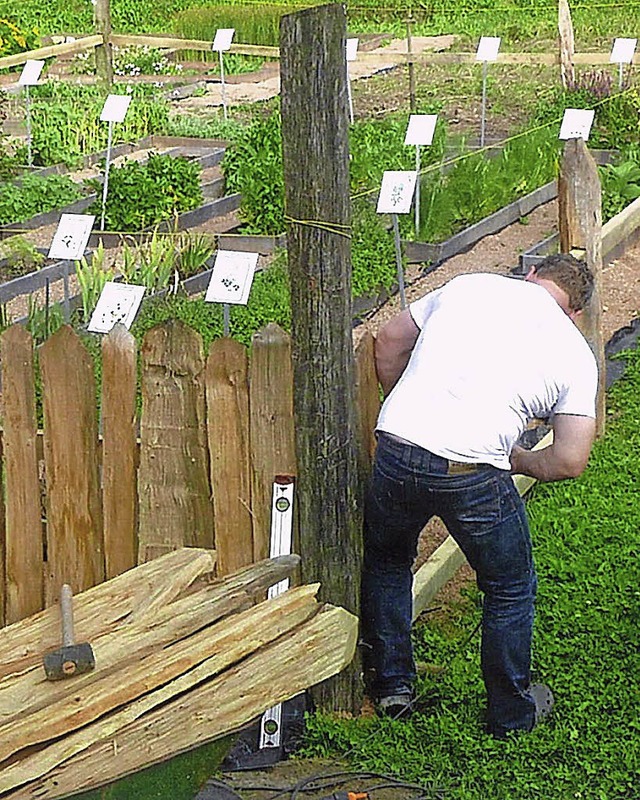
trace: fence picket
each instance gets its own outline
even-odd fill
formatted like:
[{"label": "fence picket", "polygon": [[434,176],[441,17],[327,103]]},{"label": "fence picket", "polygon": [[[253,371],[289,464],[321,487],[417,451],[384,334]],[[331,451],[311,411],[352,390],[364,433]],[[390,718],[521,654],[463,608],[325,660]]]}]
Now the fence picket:
[{"label": "fence picket", "polygon": [[380,408],[380,396],[374,358],[374,338],[370,331],[365,331],[358,339],[355,346],[356,382],[356,400],[359,411],[359,422],[360,450],[364,465],[369,469],[371,465],[376,445],[375,434],[375,427]]},{"label": "fence picket", "polygon": [[0,356],[3,368],[2,407],[6,500],[5,559],[5,579],[6,583],[5,616],[7,624],[13,623],[42,609],[43,599],[43,531],[37,449],[37,428],[35,402],[34,362],[32,337],[22,325],[13,325],[0,336]]},{"label": "fence picket", "polygon": [[50,605],[57,597],[62,583],[70,583],[75,592],[82,591],[104,580],[103,531],[98,462],[98,435],[96,413],[96,391],[93,364],[89,354],[72,328],[65,324],[40,347],[39,359],[42,376],[44,415],[45,471],[47,504],[47,556],[45,590],[45,604]]},{"label": "fence picket", "polygon": [[248,358],[246,348],[235,340],[224,338],[213,342],[207,361],[206,373],[207,425],[216,535],[217,569],[219,575],[228,574],[254,562],[251,508],[249,445]]},{"label": "fence picket", "polygon": [[296,475],[296,465],[293,418],[293,381],[290,338],[276,323],[271,323],[253,336],[250,361],[250,439],[252,474],[251,498],[254,523],[254,561],[268,557],[269,552],[271,496],[274,477],[279,474]]},{"label": "fence picket", "polygon": [[214,535],[207,448],[204,378],[205,363],[201,336],[182,322],[171,319],[147,332],[142,344],[142,411],[140,431],[140,462],[138,478],[139,510],[139,562],[180,546],[213,547]]},{"label": "fence picket", "polygon": [[102,341],[102,411],[103,433],[102,462],[105,564],[107,580],[135,566],[137,557],[137,486],[136,393],[137,378],[136,363],[137,348],[135,339],[123,325],[116,325]]}]

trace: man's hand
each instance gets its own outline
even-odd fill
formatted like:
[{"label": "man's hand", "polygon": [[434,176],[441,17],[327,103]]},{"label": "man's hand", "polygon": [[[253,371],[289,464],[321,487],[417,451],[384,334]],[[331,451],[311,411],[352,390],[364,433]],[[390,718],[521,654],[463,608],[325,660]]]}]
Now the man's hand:
[{"label": "man's hand", "polygon": [[420,331],[407,308],[398,315],[390,320],[379,332],[375,341],[375,363],[378,379],[383,389],[385,397],[390,393],[406,367]]},{"label": "man's hand", "polygon": [[510,456],[512,473],[531,476],[541,481],[552,481],[575,477],[583,472],[587,464],[595,434],[595,418],[564,414],[557,414],[553,421],[554,440],[552,445],[543,449],[530,451],[515,445]]}]

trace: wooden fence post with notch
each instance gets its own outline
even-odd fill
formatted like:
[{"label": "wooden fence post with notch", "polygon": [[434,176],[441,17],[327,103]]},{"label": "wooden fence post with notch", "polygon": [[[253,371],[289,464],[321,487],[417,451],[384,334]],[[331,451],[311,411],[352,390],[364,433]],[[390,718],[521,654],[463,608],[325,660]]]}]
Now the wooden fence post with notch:
[{"label": "wooden fence post with notch", "polygon": [[138,455],[136,437],[137,348],[135,339],[122,324],[117,324],[102,341],[102,410],[103,432],[102,461],[103,473],[103,506],[106,578],[109,579],[135,566],[137,562],[137,469]]},{"label": "wooden fence post with notch", "polygon": [[254,562],[250,483],[248,359],[246,348],[238,342],[228,338],[213,341],[207,361],[206,372],[207,428],[210,459],[210,473],[216,528],[217,575],[227,575]]},{"label": "wooden fence post with notch", "polygon": [[112,45],[110,40],[111,29],[110,0],[94,0],[94,16],[95,30],[97,34],[101,34],[103,38],[103,44],[96,46],[95,50],[96,72],[99,80],[108,88],[112,87],[113,81]]},{"label": "wooden fence post with notch", "polygon": [[104,580],[103,530],[98,458],[98,433],[96,409],[96,388],[92,359],[71,326],[64,325],[49,338],[39,349],[44,413],[44,443],[47,504],[47,578],[45,586],[46,605],[50,605],[58,596],[62,583],[70,583],[74,592],[80,592]]},{"label": "wooden fence post with notch", "polygon": [[42,512],[37,450],[37,426],[35,401],[34,354],[32,337],[22,325],[13,325],[0,336],[0,357],[2,365],[2,394],[3,446],[5,462],[6,510],[5,548],[6,623],[10,624],[42,610],[44,601],[43,540]]},{"label": "wooden fence post with notch", "polygon": [[571,252],[585,260],[594,277],[594,291],[590,302],[579,319],[579,326],[593,350],[598,366],[599,374],[597,408],[597,436],[604,435],[605,420],[606,367],[602,326],[602,231],[601,186],[597,166],[582,138],[566,140],[558,183],[559,232],[561,252]]},{"label": "wooden fence post with notch", "polygon": [[253,335],[250,360],[249,397],[251,482],[251,492],[253,527],[254,562],[269,556],[272,491],[275,475],[297,475],[294,436],[293,409],[293,383],[291,359],[291,344],[289,335],[273,322]]},{"label": "wooden fence post with notch", "polygon": [[[298,468],[298,510],[303,582],[321,581],[321,597],[357,613],[359,608],[359,578],[361,565],[362,479],[358,456],[358,425],[355,392],[356,378],[353,352],[350,247],[350,213],[347,84],[345,52],[346,26],[344,7],[336,4],[310,8],[281,18],[281,98],[288,252],[291,288],[293,368],[294,372],[294,414]],[[313,692],[318,705],[325,709],[358,712],[363,692],[356,662]]]},{"label": "wooden fence post with notch", "polygon": [[142,411],[140,429],[140,462],[138,482],[139,508],[139,563],[182,546],[213,548],[214,536],[214,522],[209,481],[204,380],[205,364],[202,341],[198,333],[180,321],[170,320],[149,330],[142,343]]}]

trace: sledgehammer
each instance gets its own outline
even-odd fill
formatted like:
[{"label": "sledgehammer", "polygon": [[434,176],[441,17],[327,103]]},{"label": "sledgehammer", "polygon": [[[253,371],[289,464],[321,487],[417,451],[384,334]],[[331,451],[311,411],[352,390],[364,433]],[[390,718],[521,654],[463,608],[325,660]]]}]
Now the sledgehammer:
[{"label": "sledgehammer", "polygon": [[64,584],[61,589],[60,598],[61,623],[62,631],[62,647],[44,656],[43,662],[47,680],[59,680],[91,671],[95,666],[95,657],[91,645],[87,643],[75,643],[73,620],[72,597],[72,590],[68,584]]}]

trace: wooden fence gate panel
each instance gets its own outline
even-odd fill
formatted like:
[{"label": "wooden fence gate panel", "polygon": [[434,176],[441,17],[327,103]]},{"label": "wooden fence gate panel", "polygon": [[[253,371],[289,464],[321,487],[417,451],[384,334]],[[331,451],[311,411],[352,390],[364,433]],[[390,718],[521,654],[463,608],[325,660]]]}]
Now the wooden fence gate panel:
[{"label": "wooden fence gate panel", "polygon": [[105,566],[107,580],[135,566],[137,557],[137,458],[136,428],[137,348],[135,338],[119,323],[102,341],[102,412],[103,434],[102,461]]},{"label": "wooden fence gate panel", "polygon": [[208,358],[206,372],[207,425],[216,535],[217,569],[219,575],[225,575],[253,562],[253,534],[252,529],[249,454],[249,419],[248,358],[246,348],[235,340],[224,338],[213,342]]},{"label": "wooden fence gate panel", "polygon": [[253,336],[250,363],[250,432],[252,475],[252,489],[251,493],[254,527],[254,560],[258,561],[269,556],[271,495],[274,477],[279,474],[296,475],[296,466],[293,415],[293,380],[290,337],[276,324],[271,323]]},{"label": "wooden fence gate panel", "polygon": [[0,339],[0,356],[3,368],[2,407],[6,499],[5,560],[5,618],[8,625],[42,609],[44,596],[43,547],[42,513],[37,450],[37,427],[35,403],[33,339],[22,325],[14,325],[3,333]]},{"label": "wooden fence gate panel", "polygon": [[75,592],[82,591],[104,580],[103,532],[97,446],[96,391],[93,364],[89,354],[72,328],[64,325],[40,347],[39,357],[42,376],[44,411],[45,472],[47,499],[47,578],[45,582],[45,601],[48,606],[57,598],[62,583],[69,582]]},{"label": "wooden fence gate panel", "polygon": [[144,561],[180,546],[213,547],[214,537],[207,444],[204,378],[205,363],[201,336],[182,322],[171,320],[150,330],[142,342],[142,410],[140,434],[140,464],[138,478],[139,510],[139,562]]},{"label": "wooden fence gate panel", "polygon": [[375,428],[380,408],[380,396],[374,356],[374,338],[370,331],[365,331],[359,338],[355,347],[356,385],[356,402],[358,407],[359,415],[360,448],[364,465],[368,469],[371,465],[376,445]]}]

